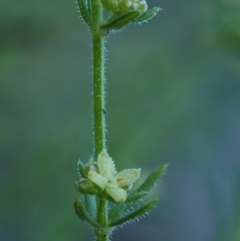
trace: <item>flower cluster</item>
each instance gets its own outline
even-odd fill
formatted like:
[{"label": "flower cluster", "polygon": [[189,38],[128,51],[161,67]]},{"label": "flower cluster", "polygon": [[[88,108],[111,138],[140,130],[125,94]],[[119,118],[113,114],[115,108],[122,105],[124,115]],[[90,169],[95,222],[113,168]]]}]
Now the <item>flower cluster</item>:
[{"label": "flower cluster", "polygon": [[146,1],[144,0],[107,0],[101,0],[101,2],[106,9],[113,12],[117,12],[124,13],[134,10],[138,10],[142,12],[142,13],[146,12],[148,7]]},{"label": "flower cluster", "polygon": [[86,178],[81,178],[79,182],[76,183],[76,186],[79,191],[86,194],[92,194],[100,196],[103,196],[112,201],[121,203],[126,201],[127,195],[127,191],[131,190],[132,183],[138,179],[140,175],[140,169],[132,169],[124,170],[118,173],[117,172],[113,161],[104,149],[99,155],[96,163],[89,165],[85,165],[85,174]]},{"label": "flower cluster", "polygon": [[121,0],[118,5],[119,5],[119,8],[121,12],[127,12],[133,10],[138,10],[142,12],[142,13],[147,11],[148,6],[147,5],[146,1],[144,0]]}]

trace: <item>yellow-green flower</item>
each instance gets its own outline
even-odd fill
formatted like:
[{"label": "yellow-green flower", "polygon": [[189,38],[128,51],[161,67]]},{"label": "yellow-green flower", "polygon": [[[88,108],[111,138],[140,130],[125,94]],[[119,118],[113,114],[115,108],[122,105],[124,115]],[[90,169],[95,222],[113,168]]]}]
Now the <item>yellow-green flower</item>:
[{"label": "yellow-green flower", "polygon": [[105,149],[99,155],[97,161],[98,168],[98,172],[94,170],[89,171],[88,175],[88,179],[89,179],[94,183],[100,187],[101,189],[106,191],[108,195],[109,195],[117,202],[125,202],[125,201],[127,197],[127,192],[125,189],[128,187],[139,178],[141,169],[132,169],[124,170],[118,173],[116,171],[115,166],[113,161],[109,156]]}]

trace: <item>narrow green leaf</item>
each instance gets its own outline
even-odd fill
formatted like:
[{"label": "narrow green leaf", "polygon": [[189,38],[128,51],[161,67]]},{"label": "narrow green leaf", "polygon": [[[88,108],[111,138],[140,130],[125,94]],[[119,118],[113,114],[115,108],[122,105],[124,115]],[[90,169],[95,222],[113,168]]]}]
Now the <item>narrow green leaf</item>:
[{"label": "narrow green leaf", "polygon": [[85,0],[78,0],[78,4],[82,17],[87,24],[88,24],[91,28],[93,24],[92,23],[91,17],[87,8]]},{"label": "narrow green leaf", "polygon": [[107,21],[106,24],[100,26],[101,29],[113,29],[117,30],[122,28],[128,24],[129,23],[133,21],[133,20],[141,15],[141,11],[135,10],[134,11],[130,11],[126,13],[120,15],[115,18],[115,16],[111,22]]},{"label": "narrow green leaf", "polygon": [[97,209],[96,204],[96,196],[90,195],[84,195],[84,199],[86,206],[87,210],[88,210],[91,216],[91,217],[96,218],[96,212],[97,214],[96,209]]},{"label": "narrow green leaf", "polygon": [[87,8],[90,18],[91,20],[92,18],[92,1],[91,0],[87,0]]},{"label": "narrow green leaf", "polygon": [[144,196],[148,195],[149,192],[143,191],[139,192],[135,192],[131,194],[129,194],[125,202],[133,202],[139,200],[141,198],[146,197]]},{"label": "narrow green leaf", "polygon": [[136,201],[143,197],[144,197],[149,193],[147,192],[143,191],[141,192],[129,194],[125,202],[126,203],[119,204],[119,203],[117,204],[110,210],[109,215],[109,221],[110,223],[118,219],[128,212],[128,211],[134,204],[132,202]]},{"label": "narrow green leaf", "polygon": [[109,211],[109,223],[111,223],[120,218],[125,214],[126,214],[126,213],[133,205],[132,203],[128,202],[129,203],[117,204]]},{"label": "narrow green leaf", "polygon": [[152,172],[139,188],[137,188],[136,192],[145,191],[150,191],[158,180],[160,179],[165,172],[168,166],[168,164],[163,164],[165,165],[162,165]]},{"label": "narrow green leaf", "polygon": [[159,7],[155,7],[153,8],[149,10],[148,10],[142,14],[137,18],[133,20],[133,22],[137,22],[139,23],[147,21],[151,19],[161,10],[163,10]]},{"label": "narrow green leaf", "polygon": [[105,23],[104,25],[107,25],[108,24],[117,18],[120,14],[118,13],[112,13],[111,15]]},{"label": "narrow green leaf", "polygon": [[81,199],[77,199],[74,201],[74,205],[75,211],[78,216],[81,220],[89,222],[92,226],[99,227],[101,226],[92,218],[87,209],[85,205],[84,201],[80,200]]},{"label": "narrow green leaf", "polygon": [[156,205],[159,200],[160,199],[152,199],[154,200],[150,201],[149,202],[138,209],[126,215],[126,216],[119,219],[111,223],[110,223],[109,227],[112,227],[124,224],[125,222],[132,221],[132,220],[140,218],[143,215],[150,211]]},{"label": "narrow green leaf", "polygon": [[81,204],[78,203],[80,202],[77,198],[74,202],[74,205],[75,211],[78,216],[82,221],[86,221],[86,219],[83,210],[82,212],[82,208]]},{"label": "narrow green leaf", "polygon": [[80,176],[80,177],[87,178],[84,172],[84,165],[79,158],[77,165],[78,167],[78,172]]}]

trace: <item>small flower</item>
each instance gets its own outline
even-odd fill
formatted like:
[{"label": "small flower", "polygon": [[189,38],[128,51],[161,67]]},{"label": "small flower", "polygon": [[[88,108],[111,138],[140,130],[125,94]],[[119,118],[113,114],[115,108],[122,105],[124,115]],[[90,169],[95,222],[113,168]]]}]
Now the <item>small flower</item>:
[{"label": "small flower", "polygon": [[109,157],[108,153],[104,150],[99,154],[97,161],[98,167],[98,172],[93,170],[88,172],[88,177],[92,182],[96,184],[109,195],[117,202],[125,202],[125,201],[127,197],[127,192],[125,189],[128,187],[139,178],[141,169],[132,169],[124,170],[118,173],[116,172],[115,167],[113,160]]},{"label": "small flower", "polygon": [[138,10],[142,12],[142,13],[146,12],[148,7],[146,1],[144,0],[120,0],[118,5],[121,12],[127,12],[133,10]]}]

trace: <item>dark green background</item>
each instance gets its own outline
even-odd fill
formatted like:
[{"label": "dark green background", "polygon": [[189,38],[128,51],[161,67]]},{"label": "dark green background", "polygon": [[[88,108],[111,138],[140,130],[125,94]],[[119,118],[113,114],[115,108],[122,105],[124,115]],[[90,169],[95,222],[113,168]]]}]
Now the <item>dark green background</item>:
[{"label": "dark green background", "polygon": [[[107,94],[108,149],[110,154],[116,162],[118,170],[134,167],[142,167],[142,178],[160,164],[170,163],[169,172],[154,190],[153,197],[160,197],[161,201],[156,209],[142,221],[119,230],[113,236],[113,240],[164,241],[240,241],[240,4],[239,0],[161,0],[163,1],[149,1],[149,7],[160,5],[163,9],[150,23],[139,26],[130,26],[121,33],[111,34],[107,39]],[[77,178],[76,164],[79,157],[86,163],[92,152],[91,39],[85,25],[79,20],[72,0],[61,1],[49,0],[34,1],[26,0],[0,0],[0,7],[0,172],[0,241],[85,241],[92,239],[85,225],[77,219],[73,209],[73,200],[79,195],[74,188],[74,182]]]}]

